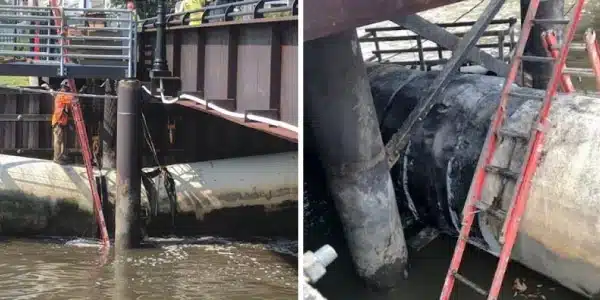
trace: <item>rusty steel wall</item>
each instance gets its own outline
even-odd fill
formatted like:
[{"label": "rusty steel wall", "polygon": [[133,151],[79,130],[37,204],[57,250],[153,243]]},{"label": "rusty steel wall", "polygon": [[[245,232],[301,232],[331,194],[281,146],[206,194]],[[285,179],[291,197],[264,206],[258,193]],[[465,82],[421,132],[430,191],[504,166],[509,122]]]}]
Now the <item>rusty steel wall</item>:
[{"label": "rusty steel wall", "polygon": [[[145,104],[143,109],[161,164],[168,164],[201,161],[293,151],[297,149],[296,144],[251,128],[244,127],[216,116],[182,106],[155,104]],[[20,94],[12,90],[0,90],[0,153],[5,154],[46,159],[52,159],[52,132],[50,123],[53,104],[52,98],[46,94]],[[103,112],[97,110],[98,105],[87,99],[82,99],[82,105],[90,144],[98,134]],[[67,133],[67,147],[75,162],[81,162],[80,149],[72,118]],[[143,143],[142,148],[144,166],[154,166],[155,162],[147,144]],[[168,122],[175,123],[172,144],[168,128]],[[190,133],[195,135],[190,139]],[[22,118],[17,120],[19,114]]]},{"label": "rusty steel wall", "polygon": [[[42,158],[50,158],[52,154],[52,140],[51,117],[53,105],[53,100],[51,96],[46,94],[22,93],[8,89],[0,89],[0,153],[5,154]],[[101,115],[94,108],[94,104],[91,100],[82,102],[87,131],[90,138],[97,133]],[[74,129],[74,125],[72,119],[67,134],[67,147],[69,151],[77,153],[80,147]]]},{"label": "rusty steel wall", "polygon": [[[15,154],[21,153],[34,154],[39,154],[45,150],[41,149],[51,150],[51,143],[50,114],[52,110],[52,101],[50,97],[46,95],[34,94],[19,94],[12,90],[0,89],[0,153]],[[16,122],[15,115],[22,115],[26,118],[33,115],[45,121],[22,121]]]},{"label": "rusty steel wall", "polygon": [[[181,91],[186,92],[202,92],[206,99],[234,99],[236,103],[236,111],[241,113],[251,110],[278,110],[280,120],[297,126],[298,58],[298,34],[297,17],[279,18],[204,24],[200,26],[175,26],[167,28],[167,44],[166,53],[169,70],[177,77],[181,78]],[[155,29],[144,29],[139,33],[140,41],[139,61],[137,74],[140,80],[149,82],[149,71],[151,67],[155,35]]]}]

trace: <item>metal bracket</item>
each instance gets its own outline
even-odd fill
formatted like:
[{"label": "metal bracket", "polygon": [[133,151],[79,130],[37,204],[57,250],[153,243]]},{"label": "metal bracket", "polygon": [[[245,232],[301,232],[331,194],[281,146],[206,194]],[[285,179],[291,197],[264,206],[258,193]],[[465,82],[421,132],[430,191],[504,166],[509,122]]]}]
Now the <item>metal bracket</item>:
[{"label": "metal bracket", "polygon": [[160,82],[162,79],[163,85],[163,91],[165,95],[172,96],[177,96],[181,88],[181,81],[179,77],[165,76],[155,76],[158,75],[162,75],[163,71],[159,72],[151,72],[150,90],[154,92],[160,88]]}]

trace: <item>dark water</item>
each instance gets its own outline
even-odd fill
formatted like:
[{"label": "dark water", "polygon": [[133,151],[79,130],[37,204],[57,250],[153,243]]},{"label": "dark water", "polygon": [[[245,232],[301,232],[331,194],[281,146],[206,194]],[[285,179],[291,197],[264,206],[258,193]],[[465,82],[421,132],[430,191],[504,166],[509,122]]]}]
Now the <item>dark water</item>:
[{"label": "dark water", "polygon": [[297,299],[297,242],[282,240],[246,243],[206,237],[194,239],[151,239],[153,247],[134,250],[117,260],[112,252],[103,256],[99,254],[99,249],[89,241],[64,241],[16,240],[8,239],[0,242],[0,299],[281,299]]},{"label": "dark water", "polygon": [[[409,256],[410,266],[408,279],[398,278],[399,285],[395,290],[384,292],[376,292],[369,290],[355,274],[350,256],[345,243],[341,226],[333,205],[323,185],[324,179],[318,163],[314,157],[305,157],[305,191],[304,198],[305,250],[315,250],[325,244],[329,244],[335,248],[339,256],[327,269],[327,274],[314,286],[329,300],[344,299],[407,300],[423,300],[438,299],[454,248],[455,239],[442,235],[424,248],[418,251],[409,248]],[[512,261],[509,266],[499,299],[534,299],[557,300],[574,300],[585,299],[547,278]],[[461,267],[461,273],[484,287],[489,287],[497,261],[497,258],[472,246],[468,246]],[[454,289],[452,299],[467,300],[485,299],[486,298],[457,282]],[[411,231],[406,229],[407,236],[411,237]]]}]

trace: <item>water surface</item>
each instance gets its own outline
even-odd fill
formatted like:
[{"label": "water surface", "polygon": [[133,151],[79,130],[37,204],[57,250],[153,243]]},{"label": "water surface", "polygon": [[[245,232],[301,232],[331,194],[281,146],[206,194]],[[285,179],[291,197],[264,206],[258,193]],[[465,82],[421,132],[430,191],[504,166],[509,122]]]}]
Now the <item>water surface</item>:
[{"label": "water surface", "polygon": [[194,299],[297,299],[297,273],[296,258],[297,245],[295,241],[278,240],[251,242],[240,242],[217,238],[205,237],[190,239],[151,239],[147,248],[133,250],[118,258],[111,252],[102,257],[97,246],[90,241],[82,240],[68,241],[52,239],[43,241],[39,240],[7,239],[0,242],[0,299]]}]

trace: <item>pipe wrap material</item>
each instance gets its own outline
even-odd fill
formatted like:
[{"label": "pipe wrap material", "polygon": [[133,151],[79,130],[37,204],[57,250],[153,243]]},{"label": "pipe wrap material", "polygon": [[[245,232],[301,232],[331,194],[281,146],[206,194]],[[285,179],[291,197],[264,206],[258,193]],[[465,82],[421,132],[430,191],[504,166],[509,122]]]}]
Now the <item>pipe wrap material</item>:
[{"label": "pipe wrap material", "polygon": [[[551,127],[547,132],[541,160],[533,180],[526,211],[521,223],[517,243],[513,251],[512,258],[577,292],[589,296],[598,295],[600,288],[600,200],[598,196],[600,189],[600,124],[600,99],[573,94],[557,96],[550,114]],[[439,102],[427,117],[423,126],[414,129],[410,141],[397,165],[392,170],[399,197],[401,213],[429,224],[433,224],[451,234],[457,235],[464,204],[491,119],[497,105],[504,78],[470,74],[460,74],[453,77]],[[437,74],[414,71],[392,65],[371,65],[368,69],[375,104],[385,140],[399,127]],[[504,129],[528,135],[541,103],[542,90],[514,87],[515,93],[531,95],[531,99],[512,99],[507,109],[509,118]],[[479,213],[470,241],[480,248],[498,256],[500,249],[498,238],[504,220],[489,213]],[[487,176],[482,201],[492,204],[493,208],[507,211],[515,182],[491,173]],[[518,172],[528,144],[513,138],[503,138],[492,163]]]},{"label": "pipe wrap material", "polygon": [[[246,212],[254,213],[257,208],[264,214],[271,214],[288,207],[297,206],[297,152],[276,154],[181,164],[166,166],[175,181],[177,200],[176,221],[184,216],[193,216],[193,222],[188,226],[201,228],[208,227],[201,222],[212,213],[230,209],[245,208],[250,209],[239,214],[218,217],[219,227],[235,227]],[[0,155],[0,234],[38,233],[42,234],[75,235],[85,234],[87,229],[93,229],[92,204],[91,195],[84,167],[78,166],[62,166],[46,160],[6,155]],[[162,182],[154,182],[159,189],[153,193],[157,200],[151,208],[146,189],[142,187],[142,207],[146,210],[153,211],[159,216],[166,216],[170,220],[170,203]],[[116,190],[116,175],[114,170],[105,171],[110,202],[114,202]],[[249,228],[230,228],[234,232],[249,232]],[[290,227],[281,223],[281,227]]]}]

